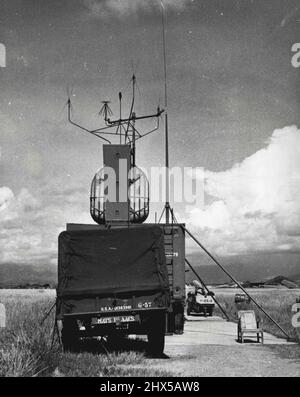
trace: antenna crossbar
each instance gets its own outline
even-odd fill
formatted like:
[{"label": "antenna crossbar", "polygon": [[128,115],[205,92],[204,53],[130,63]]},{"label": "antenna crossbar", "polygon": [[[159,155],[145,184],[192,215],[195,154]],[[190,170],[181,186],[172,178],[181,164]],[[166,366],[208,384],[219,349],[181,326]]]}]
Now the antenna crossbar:
[{"label": "antenna crossbar", "polygon": [[[131,144],[137,140],[142,138],[154,132],[159,129],[159,121],[161,116],[164,112],[164,109],[157,108],[156,113],[145,115],[137,116],[134,111],[136,78],[133,74],[132,80],[133,90],[132,96],[133,95],[129,116],[126,118],[122,118],[122,92],[119,93],[119,104],[120,108],[119,113],[120,118],[111,120],[113,113],[109,105],[111,101],[102,101],[103,105],[98,114],[104,117],[105,126],[97,129],[90,129],[83,126],[76,122],[72,118],[72,106],[71,99],[68,97],[68,121],[73,125],[111,144],[111,141],[102,135],[120,136],[120,142],[123,136],[125,143]],[[138,121],[141,121],[156,118],[157,122],[155,127],[145,133],[140,133],[134,124]],[[117,129],[113,132],[109,130],[113,128]]]}]

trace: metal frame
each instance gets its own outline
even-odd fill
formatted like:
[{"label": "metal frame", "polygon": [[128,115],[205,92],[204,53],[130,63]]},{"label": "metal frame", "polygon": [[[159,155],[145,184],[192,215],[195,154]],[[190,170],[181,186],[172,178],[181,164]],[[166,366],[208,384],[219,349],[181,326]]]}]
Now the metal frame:
[{"label": "metal frame", "polygon": [[[136,78],[134,74],[131,79],[132,83],[132,100],[130,112],[128,118],[122,118],[122,92],[119,93],[119,103],[120,111],[119,118],[111,121],[110,117],[113,113],[109,106],[110,101],[102,101],[103,105],[98,114],[104,117],[105,126],[97,129],[89,129],[72,120],[72,104],[69,96],[67,102],[68,112],[68,121],[73,125],[101,139],[110,144],[113,142],[102,135],[114,137],[119,137],[121,145],[123,138],[123,144],[130,144],[134,153],[135,150],[135,142],[140,139],[154,132],[159,129],[159,119],[165,110],[157,106],[157,112],[153,114],[139,116],[138,117],[134,111]],[[135,125],[135,122],[155,118],[156,118],[156,126],[149,131],[143,134],[139,132]],[[111,129],[116,129],[116,131],[112,133]],[[133,153],[133,161],[135,154]]]}]

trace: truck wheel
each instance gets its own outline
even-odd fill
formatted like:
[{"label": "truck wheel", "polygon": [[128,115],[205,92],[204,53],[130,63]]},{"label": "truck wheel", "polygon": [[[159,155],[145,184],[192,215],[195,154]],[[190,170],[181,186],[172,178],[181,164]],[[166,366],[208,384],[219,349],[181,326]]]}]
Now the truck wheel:
[{"label": "truck wheel", "polygon": [[187,309],[187,315],[189,316],[191,313],[191,311],[189,307]]},{"label": "truck wheel", "polygon": [[77,352],[79,347],[79,338],[77,325],[76,321],[72,320],[64,320],[63,323],[62,333],[62,337],[61,338],[64,352]]},{"label": "truck wheel", "polygon": [[124,336],[121,335],[117,333],[112,332],[112,333],[107,336],[107,342],[109,349],[114,350],[119,350],[122,345],[122,341],[124,344]]},{"label": "truck wheel", "polygon": [[155,316],[155,318],[151,318],[151,319],[148,326],[148,350],[151,355],[152,356],[157,357],[161,357],[163,354],[165,342],[165,317],[164,313],[161,315]]}]

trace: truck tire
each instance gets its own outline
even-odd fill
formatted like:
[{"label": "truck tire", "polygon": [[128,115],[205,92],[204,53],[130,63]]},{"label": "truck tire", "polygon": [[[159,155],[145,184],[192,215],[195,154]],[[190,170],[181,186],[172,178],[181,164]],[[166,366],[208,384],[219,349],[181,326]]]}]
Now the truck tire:
[{"label": "truck tire", "polygon": [[151,356],[156,357],[161,357],[163,354],[165,342],[165,314],[163,313],[152,317],[151,318],[150,322],[149,320],[148,329],[148,351]]},{"label": "truck tire", "polygon": [[122,347],[122,343],[124,343],[124,335],[119,334],[115,332],[111,332],[107,337],[107,344],[109,349],[113,350],[117,350],[121,348]]},{"label": "truck tire", "polygon": [[64,352],[77,352],[79,348],[79,335],[76,321],[74,320],[64,320],[63,323],[62,333],[61,338]]}]

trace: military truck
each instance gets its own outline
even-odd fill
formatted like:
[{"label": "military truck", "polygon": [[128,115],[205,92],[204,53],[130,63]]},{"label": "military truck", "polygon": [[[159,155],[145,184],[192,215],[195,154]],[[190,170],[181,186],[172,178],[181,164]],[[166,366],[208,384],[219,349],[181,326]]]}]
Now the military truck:
[{"label": "military truck", "polygon": [[133,228],[104,230],[65,231],[60,234],[59,239],[58,281],[57,296],[57,320],[60,326],[62,342],[65,350],[76,350],[80,337],[104,336],[112,337],[116,335],[141,334],[148,334],[149,350],[152,354],[162,354],[164,348],[165,320],[167,310],[170,304],[170,292],[164,248],[164,238],[162,229],[156,225],[137,229]]},{"label": "military truck", "polygon": [[182,333],[184,326],[184,234],[179,225],[173,227],[164,225],[146,224],[128,228],[105,229],[98,225],[68,224],[67,229],[59,235],[58,279],[56,313],[57,323],[64,351],[77,351],[80,338],[100,336],[111,338],[132,334],[148,336],[148,349],[151,354],[159,356],[163,353],[165,334]]}]

